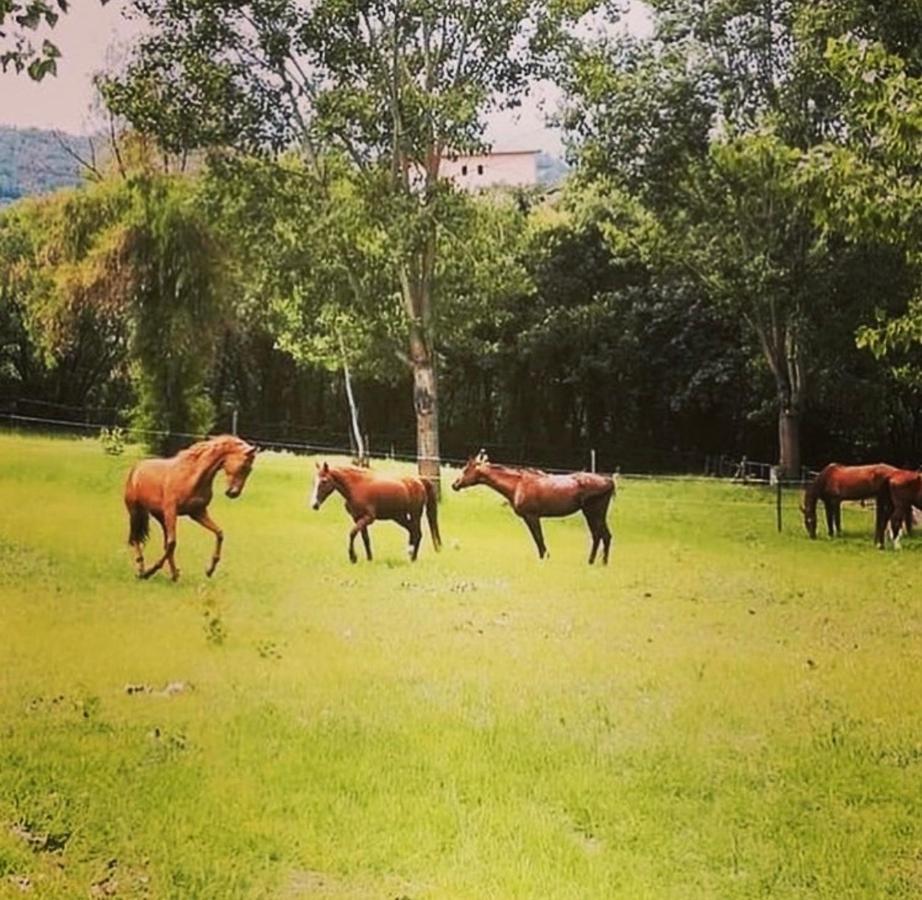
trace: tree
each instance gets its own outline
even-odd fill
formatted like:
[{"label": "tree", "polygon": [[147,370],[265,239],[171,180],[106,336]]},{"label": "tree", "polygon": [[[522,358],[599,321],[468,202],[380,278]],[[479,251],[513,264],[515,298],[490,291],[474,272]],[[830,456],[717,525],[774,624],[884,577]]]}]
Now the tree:
[{"label": "tree", "polygon": [[[114,175],[76,189],[17,204],[0,219],[0,250],[9,245],[15,250],[0,257],[0,283],[3,294],[16,301],[35,343],[58,365],[80,348],[93,359],[92,377],[106,379],[121,370],[133,380],[136,398],[131,417],[153,448],[162,451],[175,447],[168,433],[203,434],[211,425],[213,414],[206,387],[228,294],[219,251],[197,199],[195,184],[188,179],[142,168],[133,170],[127,178]],[[78,383],[75,402],[84,403],[87,397]]]},{"label": "tree", "polygon": [[[17,74],[25,70],[32,80],[40,81],[48,75],[57,73],[57,62],[61,54],[56,44],[48,37],[43,37],[40,49],[34,46],[31,38],[54,29],[61,15],[68,13],[71,0],[0,0],[0,70],[5,72],[12,68]],[[104,6],[109,0],[100,0]]]},{"label": "tree", "polygon": [[[311,180],[304,191],[316,193],[331,207],[337,203],[329,162],[339,155],[352,165],[351,182],[382,241],[393,283],[373,301],[386,318],[399,320],[405,346],[404,359],[412,375],[420,470],[429,477],[437,476],[439,455],[436,307],[438,302],[437,268],[453,206],[452,191],[439,176],[443,155],[481,146],[485,112],[499,105],[514,103],[531,78],[536,77],[561,38],[560,27],[570,5],[549,0],[501,0],[487,5],[451,0],[434,4],[425,0],[326,0],[308,5],[292,0],[258,0],[242,3],[219,0],[190,4],[174,0],[138,0],[136,7],[146,17],[152,31],[140,40],[126,73],[108,80],[104,90],[111,108],[125,115],[140,130],[155,134],[169,151],[221,146],[260,151],[299,148]],[[342,256],[356,287],[361,288],[361,274],[351,266],[349,251]]]},{"label": "tree", "polygon": [[822,56],[828,39],[848,27],[880,34],[895,45],[914,46],[909,39],[922,11],[888,21],[884,12],[849,0],[820,4],[791,0],[708,2],[704,0],[653,0],[654,34],[648,41],[622,37],[584,44],[574,56],[567,86],[571,100],[564,119],[587,177],[612,178],[660,225],[662,237],[650,246],[662,264],[694,272],[711,301],[732,309],[749,327],[773,376],[779,424],[779,457],[782,468],[794,475],[800,468],[800,425],[822,328],[817,327],[838,290],[836,276],[848,247],[816,219],[798,175],[806,153],[843,131],[843,90]]},{"label": "tree", "polygon": [[876,308],[873,323],[866,323],[858,333],[859,345],[869,348],[878,358],[891,357],[903,358],[895,372],[905,381],[922,390],[922,224],[922,184],[919,179],[918,151],[922,137],[922,77],[911,75],[912,66],[879,43],[873,44],[852,38],[831,41],[826,54],[846,98],[845,113],[847,126],[838,142],[830,141],[814,149],[804,170],[803,182],[813,195],[819,220],[828,228],[836,228],[854,241],[876,240],[896,248],[915,275],[915,292],[902,313],[891,317],[882,308]]}]

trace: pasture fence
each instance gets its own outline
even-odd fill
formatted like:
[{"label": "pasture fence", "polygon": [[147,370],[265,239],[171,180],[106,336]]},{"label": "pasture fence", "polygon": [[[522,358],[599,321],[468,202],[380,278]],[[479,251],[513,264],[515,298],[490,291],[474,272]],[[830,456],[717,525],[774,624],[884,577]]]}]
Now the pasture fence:
[{"label": "pasture fence", "polygon": [[[123,420],[116,409],[75,407],[32,400],[25,402],[0,404],[0,422],[10,431],[91,437],[98,438],[106,452],[113,452],[112,433],[117,432],[119,445],[141,442],[148,437],[164,437],[176,440],[178,444],[191,443],[203,437],[199,434],[140,428],[121,424]],[[631,482],[654,481],[665,482],[718,481],[752,488],[751,500],[775,521],[778,532],[783,529],[784,512],[794,512],[791,501],[784,501],[807,483],[816,473],[804,467],[798,479],[779,478],[777,465],[724,454],[707,456],[698,474],[655,473],[623,470],[617,464],[610,469],[619,487]],[[356,448],[349,436],[328,432],[315,432],[317,439],[291,440],[269,435],[247,434],[247,439],[265,449],[306,455],[327,454],[338,456],[356,457]],[[366,437],[365,452],[366,458],[414,463],[421,461],[417,453],[390,445],[387,450],[374,452]],[[573,471],[573,466],[547,465],[545,461],[526,458],[514,459],[504,455],[502,459],[512,465],[533,466],[557,474]],[[597,448],[585,450],[586,469],[596,471],[599,454]],[[456,467],[463,466],[467,459],[443,454],[440,463]],[[688,503],[710,507],[721,504],[719,500],[699,501],[674,499],[670,502]],[[737,506],[743,501],[735,499],[727,502]],[[235,415],[232,424],[237,425]]]}]

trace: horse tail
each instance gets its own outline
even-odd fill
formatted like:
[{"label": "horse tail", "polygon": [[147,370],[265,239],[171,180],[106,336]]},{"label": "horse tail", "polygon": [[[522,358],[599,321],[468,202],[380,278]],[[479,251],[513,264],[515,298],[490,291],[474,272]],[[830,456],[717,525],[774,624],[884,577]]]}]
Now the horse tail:
[{"label": "horse tail", "polygon": [[438,552],[441,548],[441,539],[438,524],[437,509],[438,511],[438,496],[435,484],[427,478],[423,478],[426,496],[425,508],[431,536],[434,548]]},{"label": "horse tail", "polygon": [[128,508],[130,524],[128,544],[139,544],[143,543],[147,540],[149,533],[149,513],[147,509],[141,505],[136,503],[131,503]]}]

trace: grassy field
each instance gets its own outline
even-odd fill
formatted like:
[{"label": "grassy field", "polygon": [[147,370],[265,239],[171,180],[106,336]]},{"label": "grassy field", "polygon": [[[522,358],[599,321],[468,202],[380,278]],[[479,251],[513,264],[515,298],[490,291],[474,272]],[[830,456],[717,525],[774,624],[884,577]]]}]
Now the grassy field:
[{"label": "grassy field", "polygon": [[224,559],[213,581],[204,578],[211,536],[184,519],[179,532],[180,582],[134,580],[120,487],[132,456],[106,457],[96,442],[0,436],[0,896],[61,897],[583,898],[916,897],[922,894],[922,537],[896,553],[873,550],[869,512],[847,510],[845,539],[807,541],[788,497],[784,533],[776,534],[770,497],[754,488],[678,481],[624,482],[610,518],[616,541],[609,569],[586,567],[587,537],[582,519],[546,523],[551,560],[539,562],[525,528],[485,487],[446,497],[440,512],[445,549],[436,556],[426,535],[418,563],[407,563],[403,533],[388,523],[372,528],[376,561],[350,565],[346,557],[347,518],[335,497],[319,513],[306,508],[312,460],[263,454],[240,501],[216,500],[211,511],[227,532]]}]

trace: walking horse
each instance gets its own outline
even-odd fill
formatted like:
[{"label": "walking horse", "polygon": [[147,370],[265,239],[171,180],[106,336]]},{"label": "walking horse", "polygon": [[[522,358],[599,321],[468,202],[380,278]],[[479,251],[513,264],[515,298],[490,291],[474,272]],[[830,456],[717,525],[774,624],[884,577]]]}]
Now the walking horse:
[{"label": "walking horse", "polygon": [[491,463],[482,449],[478,456],[470,458],[452,486],[455,491],[479,484],[485,484],[504,496],[517,514],[524,520],[536,544],[541,559],[548,556],[540,521],[541,517],[564,517],[579,511],[583,513],[592,536],[589,564],[593,564],[601,544],[603,564],[608,563],[612,536],[606,521],[608,507],[615,493],[615,484],[610,476],[581,472],[563,475],[552,475],[536,469],[509,467]]},{"label": "walking horse", "polygon": [[[140,461],[129,471],[124,490],[124,500],[130,520],[129,543],[135,550],[138,577],[148,579],[167,563],[173,581],[177,580],[180,574],[174,560],[177,516],[187,516],[216,535],[216,544],[206,575],[211,577],[220,559],[224,532],[208,515],[208,506],[212,498],[212,485],[217,472],[223,469],[227,478],[226,496],[232,499],[239,497],[251,471],[257,448],[234,435],[222,435],[196,443],[167,459],[154,458]],[[148,537],[150,515],[158,521],[164,533],[164,554],[151,568],[144,568],[143,546]]]},{"label": "walking horse", "polygon": [[354,466],[332,467],[326,462],[318,464],[311,501],[313,509],[318,510],[329,495],[337,491],[344,497],[346,510],[355,522],[349,536],[348,554],[351,562],[358,561],[354,546],[355,537],[361,533],[367,560],[373,560],[368,527],[376,520],[391,520],[407,530],[409,538],[408,554],[411,561],[416,561],[422,537],[421,518],[425,508],[434,549],[440,551],[441,545],[437,514],[437,496],[435,487],[429,480],[415,476],[393,477],[384,476],[365,468]]}]

